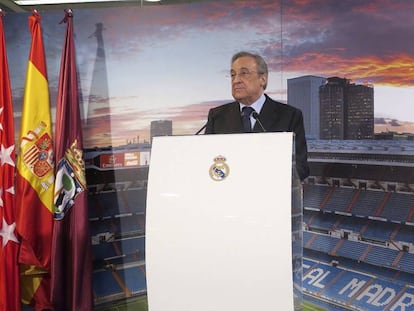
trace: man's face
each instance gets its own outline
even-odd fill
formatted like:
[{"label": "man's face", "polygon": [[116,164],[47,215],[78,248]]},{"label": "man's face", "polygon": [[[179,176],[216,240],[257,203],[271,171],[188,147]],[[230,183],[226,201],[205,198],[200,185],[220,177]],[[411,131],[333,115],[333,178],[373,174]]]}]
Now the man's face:
[{"label": "man's face", "polygon": [[244,56],[239,58],[234,61],[231,67],[231,76],[232,94],[234,99],[246,105],[250,105],[258,99],[262,94],[264,90],[264,86],[267,81],[267,76],[264,74],[259,74],[258,71],[257,65],[254,58],[248,56]]}]

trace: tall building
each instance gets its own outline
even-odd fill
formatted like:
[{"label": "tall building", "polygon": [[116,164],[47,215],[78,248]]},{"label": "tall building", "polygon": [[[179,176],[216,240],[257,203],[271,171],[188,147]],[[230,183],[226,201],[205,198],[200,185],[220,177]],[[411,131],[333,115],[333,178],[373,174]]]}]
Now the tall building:
[{"label": "tall building", "polygon": [[316,139],[320,139],[320,116],[319,93],[319,87],[326,83],[326,78],[317,76],[308,75],[289,79],[287,81],[288,104],[298,108],[302,111],[304,120],[305,132],[307,137]]},{"label": "tall building", "polygon": [[374,139],[374,90],[372,86],[360,85],[351,84],[348,90],[347,120],[346,135],[347,139]]},{"label": "tall building", "polygon": [[320,103],[320,138],[333,140],[338,139],[344,139],[345,115],[345,111],[344,111],[346,99],[346,86],[349,82],[349,80],[337,78],[328,78],[327,83],[319,88]]},{"label": "tall building", "polygon": [[171,136],[172,134],[172,121],[170,120],[156,120],[151,122],[150,129],[150,140],[152,144],[152,141],[153,137],[160,136]]},{"label": "tall building", "polygon": [[332,77],[327,79],[326,83],[320,87],[319,91],[320,105],[320,139],[339,140],[349,140],[374,139],[374,106],[373,87],[368,85],[357,85],[346,79],[336,77]]}]

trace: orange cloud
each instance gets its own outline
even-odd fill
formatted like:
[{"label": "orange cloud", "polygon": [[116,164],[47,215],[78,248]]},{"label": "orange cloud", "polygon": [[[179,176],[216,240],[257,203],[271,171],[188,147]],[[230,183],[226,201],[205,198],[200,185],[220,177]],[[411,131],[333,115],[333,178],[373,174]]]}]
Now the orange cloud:
[{"label": "orange cloud", "polygon": [[173,135],[190,135],[196,133],[206,122],[209,109],[232,100],[218,100],[192,104],[184,106],[166,107],[158,109],[143,111],[135,111],[131,116],[131,112],[127,110],[114,114],[101,115],[92,117],[85,121],[84,130],[84,146],[88,148],[109,146],[110,145],[114,146],[126,144],[129,140],[138,142],[149,141],[150,137],[150,125],[152,120],[171,120],[173,123]]},{"label": "orange cloud", "polygon": [[397,86],[414,86],[414,57],[409,55],[404,54],[388,56],[381,58],[377,56],[365,56],[350,58],[344,58],[336,54],[320,53],[306,53],[294,58],[287,59],[284,68],[287,71],[302,71],[307,68],[312,72],[309,74],[327,76],[336,76],[345,77],[352,80],[361,80],[377,84]]}]

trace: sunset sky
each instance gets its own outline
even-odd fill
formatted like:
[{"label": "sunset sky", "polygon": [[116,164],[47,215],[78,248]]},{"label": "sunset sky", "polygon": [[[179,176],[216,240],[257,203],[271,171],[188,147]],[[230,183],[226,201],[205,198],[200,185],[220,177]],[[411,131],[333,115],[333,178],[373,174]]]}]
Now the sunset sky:
[{"label": "sunset sky", "polygon": [[[284,0],[282,9],[278,1],[222,1],[192,4],[74,10],[77,60],[85,115],[85,146],[119,145],[135,138],[148,139],[150,121],[161,119],[173,120],[175,134],[193,134],[204,124],[209,108],[231,100],[230,83],[225,77],[229,69],[231,55],[242,49],[262,54],[268,62],[270,73],[267,93],[275,99],[286,100],[286,79],[311,74],[325,77],[336,76],[348,78],[357,83],[373,83],[375,98],[375,116],[414,122],[414,108],[412,104],[414,97],[414,42],[412,38],[414,1],[364,0]],[[20,123],[20,114],[30,40],[27,22],[28,13],[12,13],[4,17],[4,23],[14,101],[17,131]],[[41,12],[51,95],[51,106],[55,105],[56,91],[65,26],[59,23],[64,15],[63,11]],[[102,24],[103,51],[97,56],[98,39],[96,26]]]}]

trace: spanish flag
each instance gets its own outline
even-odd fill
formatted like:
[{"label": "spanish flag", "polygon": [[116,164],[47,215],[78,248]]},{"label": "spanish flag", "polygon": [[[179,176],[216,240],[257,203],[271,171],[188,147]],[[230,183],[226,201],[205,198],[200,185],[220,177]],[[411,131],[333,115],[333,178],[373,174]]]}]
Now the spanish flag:
[{"label": "spanish flag", "polygon": [[50,302],[50,275],[51,245],[53,222],[54,170],[52,127],[49,99],[49,95],[45,56],[40,23],[40,16],[35,10],[29,18],[29,26],[32,38],[27,70],[19,143],[16,180],[16,208],[17,216],[16,221],[18,234],[21,238],[21,244],[18,262],[22,264],[21,275],[21,294],[23,303],[34,305],[36,310],[53,309]]},{"label": "spanish flag", "polygon": [[16,236],[15,210],[14,206],[15,156],[14,125],[12,100],[6,50],[3,25],[3,15],[0,11],[0,148],[0,235],[0,311],[21,311],[20,297],[19,276],[19,268],[17,258],[19,246],[19,242]]}]

